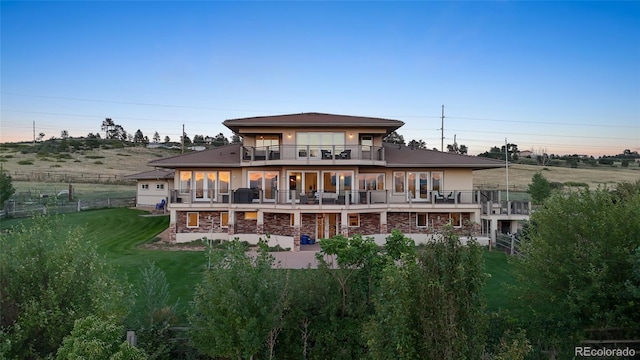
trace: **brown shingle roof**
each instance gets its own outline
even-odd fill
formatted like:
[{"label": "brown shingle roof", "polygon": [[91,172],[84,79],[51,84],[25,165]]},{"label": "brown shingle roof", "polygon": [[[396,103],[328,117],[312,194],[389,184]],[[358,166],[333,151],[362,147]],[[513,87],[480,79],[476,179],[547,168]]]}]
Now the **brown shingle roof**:
[{"label": "brown shingle roof", "polygon": [[142,180],[165,179],[170,179],[174,177],[175,170],[156,169],[154,170],[124,176],[125,179],[138,180]]},{"label": "brown shingle roof", "polygon": [[401,121],[371,117],[340,115],[310,112],[312,113],[305,113],[257,117],[234,119],[225,120],[223,124],[233,131],[238,132],[240,128],[245,127],[329,127],[333,128],[338,127],[349,127],[358,126],[379,127],[384,128],[389,132],[393,131],[405,124]]},{"label": "brown shingle roof", "polygon": [[199,151],[156,160],[149,162],[149,166],[172,168],[179,167],[240,167],[241,144],[230,144],[223,146],[217,147],[209,150]]},{"label": "brown shingle roof", "polygon": [[504,161],[479,157],[449,153],[426,149],[412,148],[408,146],[384,143],[385,157],[387,163],[387,167],[436,167],[459,168],[485,169],[505,167]]}]

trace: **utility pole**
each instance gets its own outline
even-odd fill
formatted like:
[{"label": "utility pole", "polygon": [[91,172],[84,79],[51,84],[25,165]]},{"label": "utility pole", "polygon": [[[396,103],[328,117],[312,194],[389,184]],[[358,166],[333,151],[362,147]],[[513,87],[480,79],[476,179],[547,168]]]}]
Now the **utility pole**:
[{"label": "utility pole", "polygon": [[35,136],[35,119],[33,122],[33,146],[35,146],[36,137]]},{"label": "utility pole", "polygon": [[185,127],[183,123],[182,129],[181,144],[181,153],[184,154],[184,147],[185,131]]},{"label": "utility pole", "polygon": [[441,152],[443,152],[444,136],[444,117],[445,119],[444,110],[444,105],[442,105],[441,125]]},{"label": "utility pole", "polygon": [[505,154],[506,174],[506,192],[507,202],[509,202],[509,175],[508,168],[509,170],[508,155],[508,146],[507,139],[505,136]]}]

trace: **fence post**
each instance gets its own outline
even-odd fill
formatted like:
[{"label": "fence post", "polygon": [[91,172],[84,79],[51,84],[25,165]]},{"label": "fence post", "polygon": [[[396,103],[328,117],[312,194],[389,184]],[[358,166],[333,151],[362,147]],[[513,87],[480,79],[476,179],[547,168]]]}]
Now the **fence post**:
[{"label": "fence post", "polygon": [[110,199],[108,196],[107,201],[107,207],[110,208],[111,206]]},{"label": "fence post", "polygon": [[514,235],[510,235],[511,244],[510,249],[510,255],[513,255],[514,253],[514,245],[515,237]]},{"label": "fence post", "polygon": [[81,210],[81,200],[78,200],[77,205],[77,212],[80,212]]},{"label": "fence post", "polygon": [[126,340],[131,346],[136,347],[137,343],[137,338],[134,330],[127,330],[126,333]]}]

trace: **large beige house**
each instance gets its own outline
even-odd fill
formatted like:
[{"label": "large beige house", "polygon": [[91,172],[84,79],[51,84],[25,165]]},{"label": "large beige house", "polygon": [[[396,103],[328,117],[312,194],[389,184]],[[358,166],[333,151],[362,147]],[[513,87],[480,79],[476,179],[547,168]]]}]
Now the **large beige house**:
[{"label": "large beige house", "polygon": [[473,235],[486,243],[499,227],[515,229],[515,221],[527,218],[529,205],[500,202],[499,192],[474,189],[472,171],[503,167],[505,163],[495,160],[415,148],[383,142],[383,138],[403,125],[402,121],[376,118],[315,113],[303,113],[227,120],[222,123],[243,139],[243,144],[233,144],[212,149],[151,161],[150,166],[175,170],[173,185],[168,194],[171,239],[177,242],[189,242],[200,238],[229,239],[236,237],[253,243],[268,237],[271,244],[298,251],[310,239],[328,238],[338,234],[371,236],[381,245],[394,228],[412,237],[417,243],[428,241],[437,229],[450,222],[461,236]]}]

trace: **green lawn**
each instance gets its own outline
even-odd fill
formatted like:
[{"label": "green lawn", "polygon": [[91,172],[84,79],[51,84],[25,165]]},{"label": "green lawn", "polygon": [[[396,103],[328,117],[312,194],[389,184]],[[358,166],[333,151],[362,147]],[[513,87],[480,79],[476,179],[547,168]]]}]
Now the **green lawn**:
[{"label": "green lawn", "polygon": [[485,251],[484,255],[485,263],[485,272],[490,275],[485,286],[484,291],[487,301],[487,309],[490,311],[497,311],[502,308],[507,308],[508,304],[507,297],[507,291],[506,286],[515,282],[512,272],[511,265],[507,260],[507,255],[503,252],[496,250],[490,251]]},{"label": "green lawn", "polygon": [[[200,282],[200,275],[206,262],[203,252],[193,251],[158,251],[141,249],[137,246],[153,239],[158,234],[168,227],[169,221],[168,216],[152,217],[143,217],[148,212],[123,208],[86,211],[64,215],[65,221],[70,227],[77,226],[84,227],[87,232],[87,239],[95,243],[100,254],[104,254],[109,263],[115,267],[119,278],[126,279],[131,283],[136,283],[140,277],[140,268],[145,266],[148,261],[152,261],[165,272],[173,300],[180,300],[180,311],[184,310],[193,297],[195,285]],[[0,223],[0,229],[10,228],[18,223],[24,222],[29,223],[29,219],[3,219]]]}]

